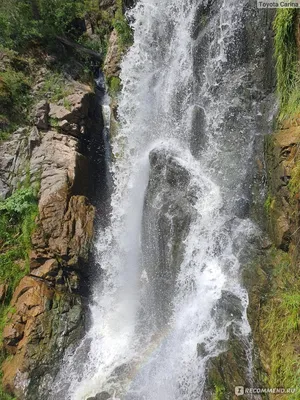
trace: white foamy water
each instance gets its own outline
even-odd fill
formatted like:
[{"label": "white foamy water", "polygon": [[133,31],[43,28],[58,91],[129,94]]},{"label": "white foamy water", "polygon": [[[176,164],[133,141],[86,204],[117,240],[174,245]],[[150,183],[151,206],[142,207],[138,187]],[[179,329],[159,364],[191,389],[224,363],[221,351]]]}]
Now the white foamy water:
[{"label": "white foamy water", "polygon": [[[59,377],[59,386],[69,385],[65,399],[83,400],[104,390],[123,400],[200,400],[203,391],[207,361],[222,351],[222,345],[228,338],[228,326],[235,326],[235,330],[247,343],[250,330],[246,315],[248,296],[241,284],[239,255],[250,237],[256,233],[250,220],[242,216],[244,204],[250,201],[245,184],[251,174],[255,128],[256,103],[251,112],[246,106],[243,91],[247,86],[247,70],[232,64],[229,55],[237,31],[241,28],[243,10],[247,1],[226,0],[217,2],[217,9],[203,31],[203,52],[192,33],[199,17],[199,6],[208,6],[206,0],[140,0],[132,12],[134,19],[134,43],[123,61],[121,77],[124,85],[119,101],[120,129],[112,144],[115,160],[112,165],[115,189],[111,201],[111,224],[98,234],[97,245],[99,263],[103,271],[99,282],[95,282],[92,308],[92,327],[75,353],[67,359]],[[225,312],[220,304],[227,299],[236,303],[240,313]],[[156,277],[156,268],[166,269],[163,285]],[[196,110],[200,111],[198,124],[192,123]],[[184,225],[185,231],[178,240],[178,229]],[[158,154],[158,161],[148,162],[152,155]],[[195,138],[201,138],[201,145],[192,145]],[[177,205],[177,190],[182,199]],[[199,353],[198,344],[204,350]]]}]

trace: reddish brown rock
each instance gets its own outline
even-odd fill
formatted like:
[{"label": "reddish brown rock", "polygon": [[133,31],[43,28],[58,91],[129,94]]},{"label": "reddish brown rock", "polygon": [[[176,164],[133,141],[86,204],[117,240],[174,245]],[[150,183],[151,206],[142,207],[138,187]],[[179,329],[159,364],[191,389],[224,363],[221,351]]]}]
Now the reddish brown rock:
[{"label": "reddish brown rock", "polygon": [[57,275],[57,271],[59,267],[57,260],[53,259],[48,259],[44,264],[37,268],[31,271],[31,275],[37,277],[45,279],[50,280]]},{"label": "reddish brown rock", "polygon": [[108,48],[108,50],[104,64],[104,71],[105,75],[108,79],[112,77],[116,77],[119,76],[120,70],[121,53],[120,52],[118,41],[119,40],[117,31],[114,29],[111,34],[109,41]]},{"label": "reddish brown rock", "polygon": [[[15,291],[10,306],[13,311],[8,316],[8,322],[3,334],[3,345],[11,356],[3,365],[3,387],[19,399],[40,399],[38,391],[44,376],[55,373],[65,349],[81,337],[84,331],[84,307],[82,294],[85,290],[89,250],[93,237],[95,209],[89,201],[89,187],[90,161],[82,152],[83,144],[80,137],[75,137],[68,128],[64,133],[54,128],[49,130],[39,131],[35,127],[34,136],[28,141],[27,131],[16,133],[16,139],[11,149],[8,144],[3,150],[7,156],[1,160],[7,170],[16,171],[26,162],[30,167],[31,181],[40,183],[39,204],[39,215],[36,221],[37,225],[32,238],[33,249],[30,254],[30,275],[22,279]],[[68,120],[68,124],[77,124],[80,133],[87,122],[88,115],[95,106],[95,100],[87,88],[80,86],[67,98],[70,110],[59,104],[51,107],[50,114]],[[22,153],[21,159],[14,155]],[[8,188],[11,182],[7,179]]]},{"label": "reddish brown rock", "polygon": [[49,114],[51,127],[58,127],[65,133],[78,137],[86,133],[85,127],[87,123],[88,114],[91,103],[91,99],[94,98],[94,94],[90,90],[88,86],[78,84],[75,88],[74,93],[67,96],[62,101],[57,104],[50,104],[50,109]]}]

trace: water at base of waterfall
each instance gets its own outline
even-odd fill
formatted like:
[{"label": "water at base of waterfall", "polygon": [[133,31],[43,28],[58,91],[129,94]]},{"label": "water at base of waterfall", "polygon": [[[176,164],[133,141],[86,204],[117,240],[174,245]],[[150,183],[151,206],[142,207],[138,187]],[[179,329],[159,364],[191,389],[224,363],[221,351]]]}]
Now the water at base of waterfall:
[{"label": "water at base of waterfall", "polygon": [[[76,352],[68,355],[53,391],[66,387],[65,399],[82,400],[104,391],[124,400],[199,400],[203,394],[206,367],[209,360],[225,350],[230,335],[237,335],[244,343],[249,362],[248,376],[251,380],[251,352],[250,329],[246,313],[249,297],[241,282],[241,256],[258,231],[249,218],[254,143],[258,135],[255,120],[259,112],[259,103],[256,99],[257,88],[249,84],[249,69],[235,61],[238,56],[232,48],[240,46],[235,39],[243,29],[246,1],[227,0],[214,2],[202,0],[140,0],[132,11],[134,43],[122,62],[123,89],[119,99],[120,128],[112,143],[114,158],[111,168],[114,180],[114,192],[111,199],[111,215],[109,227],[98,233],[97,247],[99,263],[102,269],[100,282],[95,282],[91,307],[92,326]],[[54,394],[51,398],[58,399],[60,395]]]}]

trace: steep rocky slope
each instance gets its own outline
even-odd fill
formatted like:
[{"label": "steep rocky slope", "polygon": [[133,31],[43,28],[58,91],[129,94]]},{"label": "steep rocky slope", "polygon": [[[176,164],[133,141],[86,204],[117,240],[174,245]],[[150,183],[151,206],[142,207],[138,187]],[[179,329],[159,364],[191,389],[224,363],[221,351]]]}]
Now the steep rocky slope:
[{"label": "steep rocky slope", "polygon": [[[32,249],[30,255],[30,274],[22,279],[14,293],[10,305],[13,310],[7,317],[8,322],[3,333],[4,346],[13,357],[4,363],[4,388],[21,397],[30,384],[30,377],[33,372],[35,380],[31,385],[41,385],[39,381],[60,357],[63,350],[83,333],[84,325],[84,297],[87,293],[88,266],[89,250],[93,236],[95,208],[91,203],[92,196],[89,177],[92,172],[93,164],[89,158],[88,146],[94,133],[98,135],[98,145],[101,145],[101,129],[96,132],[97,124],[87,127],[89,121],[95,121],[96,99],[87,87],[78,86],[68,98],[70,111],[63,107],[45,102],[39,104],[34,116],[36,124],[28,133],[25,127],[13,141],[4,144],[7,163],[5,170],[6,179],[4,185],[11,188],[17,176],[22,175],[27,161],[32,184],[37,179],[40,185],[39,200],[39,213],[32,239]],[[49,117],[53,120],[62,121],[62,131],[48,125]]]},{"label": "steep rocky slope", "polygon": [[[90,253],[95,230],[95,220],[102,218],[106,188],[104,152],[103,121],[100,103],[91,76],[100,64],[96,53],[86,48],[65,40],[57,43],[69,57],[64,56],[62,60],[43,51],[44,62],[33,58],[32,76],[30,80],[29,94],[33,100],[27,112],[26,119],[11,135],[0,142],[0,195],[2,199],[10,199],[11,193],[27,185],[38,188],[38,213],[31,236],[31,243],[26,264],[23,268],[23,276],[12,294],[8,284],[4,279],[0,284],[3,320],[4,324],[2,353],[7,356],[3,364],[3,389],[20,399],[36,399],[45,382],[56,373],[65,350],[81,338],[87,326],[88,314],[87,303],[90,287],[90,274],[97,274]],[[102,1],[100,5],[100,15],[105,17],[105,32],[111,31],[104,68],[108,84],[112,77],[118,79],[120,58],[126,47],[124,41],[112,24],[121,20],[125,24],[122,2]],[[97,43],[99,36],[95,31],[97,27],[87,17],[85,24],[90,40]],[[1,69],[5,74],[11,63],[11,53],[3,52]],[[2,115],[3,129],[11,121]],[[86,78],[86,68],[92,66]],[[9,250],[2,250],[3,257]],[[95,196],[100,191],[102,196]]]}]

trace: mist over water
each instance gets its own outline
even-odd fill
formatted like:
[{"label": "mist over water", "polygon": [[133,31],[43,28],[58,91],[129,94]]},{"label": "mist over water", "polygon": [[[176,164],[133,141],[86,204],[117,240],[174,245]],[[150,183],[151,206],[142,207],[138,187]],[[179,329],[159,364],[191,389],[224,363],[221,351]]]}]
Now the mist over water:
[{"label": "mist over water", "polygon": [[[132,11],[134,43],[122,63],[123,89],[119,99],[120,128],[112,146],[115,161],[111,165],[114,182],[109,227],[98,233],[97,244],[98,260],[102,270],[101,279],[93,285],[92,327],[75,353],[67,358],[59,377],[59,388],[66,387],[65,399],[82,400],[105,390],[121,400],[198,400],[202,398],[205,381],[205,371],[208,360],[224,351],[230,332],[234,332],[245,344],[249,365],[249,380],[251,376],[251,350],[250,329],[246,314],[248,295],[241,282],[241,256],[258,230],[249,218],[254,170],[254,148],[262,133],[257,123],[262,101],[260,82],[254,80],[258,60],[245,61],[243,37],[246,17],[254,2],[227,0],[222,1],[188,0],[140,0]],[[59,399],[54,393],[50,399]]]}]

